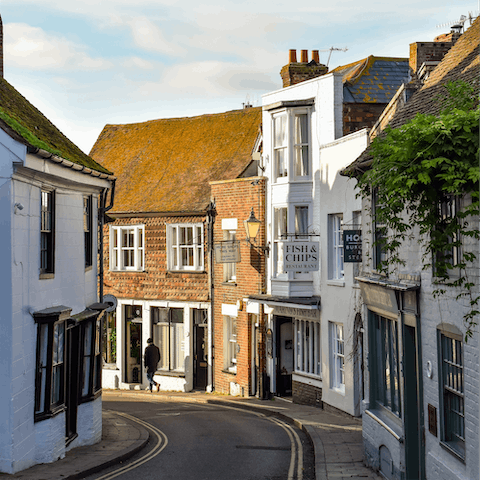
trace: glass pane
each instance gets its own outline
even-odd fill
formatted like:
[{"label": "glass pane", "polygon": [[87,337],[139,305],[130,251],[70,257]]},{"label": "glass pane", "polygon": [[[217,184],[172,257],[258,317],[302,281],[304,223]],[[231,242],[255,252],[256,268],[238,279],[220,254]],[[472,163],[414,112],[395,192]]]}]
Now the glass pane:
[{"label": "glass pane", "polygon": [[304,143],[308,143],[308,128],[307,130],[308,123],[307,114],[301,114],[295,116],[295,143],[298,144]]},{"label": "glass pane", "polygon": [[138,247],[141,248],[143,247],[143,228],[139,228],[138,231]]},{"label": "glass pane", "polygon": [[295,146],[295,176],[306,176],[310,175],[309,167],[308,150],[308,145],[302,146]]},{"label": "glass pane", "polygon": [[177,227],[172,227],[171,232],[171,241],[172,245],[177,245]]},{"label": "glass pane", "polygon": [[285,145],[286,129],[286,116],[277,116],[274,120],[274,146],[281,146]]},{"label": "glass pane", "polygon": [[84,373],[83,377],[82,392],[82,396],[84,396],[88,395],[89,391],[90,370],[91,358],[92,357],[84,357],[83,366],[83,373]]},{"label": "glass pane", "polygon": [[188,227],[184,230],[186,230],[186,241],[187,245],[193,245],[193,229],[192,227]]},{"label": "glass pane", "polygon": [[308,234],[308,206],[295,206],[295,232],[297,235]]}]

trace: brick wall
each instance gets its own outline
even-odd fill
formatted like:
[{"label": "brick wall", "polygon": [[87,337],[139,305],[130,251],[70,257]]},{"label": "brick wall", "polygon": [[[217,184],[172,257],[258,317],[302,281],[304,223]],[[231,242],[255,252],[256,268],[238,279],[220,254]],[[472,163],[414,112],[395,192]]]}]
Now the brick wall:
[{"label": "brick wall", "polygon": [[454,44],[454,42],[418,42],[410,44],[410,56],[409,65],[411,70],[416,73],[422,64],[428,61],[436,61],[440,62]]},{"label": "brick wall", "polygon": [[[104,231],[104,294],[112,294],[119,298],[143,299],[147,300],[158,299],[169,299],[183,301],[209,301],[208,276],[208,269],[206,241],[207,235],[204,216],[176,217],[157,216],[148,217],[119,218],[110,226],[133,225],[145,225],[145,268],[143,272],[124,271],[120,272],[110,271],[110,249],[109,226],[105,226]],[[167,258],[166,235],[167,224],[180,223],[200,223],[204,222],[204,237],[205,241],[204,256],[205,271],[196,273],[188,272],[172,272],[167,270]]]},{"label": "brick wall", "polygon": [[[251,177],[243,179],[212,183],[212,196],[215,202],[216,214],[214,229],[214,244],[218,245],[224,238],[224,232],[222,228],[222,219],[237,219],[236,239],[240,242],[241,261],[236,264],[236,283],[224,283],[224,263],[214,263],[214,301],[213,310],[214,332],[214,389],[222,393],[232,393],[230,384],[234,383],[234,393],[248,396],[253,379],[251,369],[252,353],[252,314],[247,313],[243,300],[250,294],[265,293],[265,255],[259,250],[252,248],[247,244],[244,223],[253,207],[256,218],[262,222],[256,241],[256,245],[265,245],[265,178]],[[237,316],[237,344],[239,348],[237,355],[237,374],[225,372],[224,343],[224,317],[222,313],[222,304],[232,306],[239,305]],[[260,338],[261,350],[263,344]],[[262,323],[261,317],[257,320]]]},{"label": "brick wall", "polygon": [[343,106],[343,135],[347,135],[351,133],[355,132],[364,128],[372,128],[382,113],[386,106],[386,104],[364,103],[345,103]]},{"label": "brick wall", "polygon": [[317,407],[323,408],[322,395],[322,389],[318,387],[304,383],[293,380],[292,383],[292,398],[294,403],[316,406]]}]

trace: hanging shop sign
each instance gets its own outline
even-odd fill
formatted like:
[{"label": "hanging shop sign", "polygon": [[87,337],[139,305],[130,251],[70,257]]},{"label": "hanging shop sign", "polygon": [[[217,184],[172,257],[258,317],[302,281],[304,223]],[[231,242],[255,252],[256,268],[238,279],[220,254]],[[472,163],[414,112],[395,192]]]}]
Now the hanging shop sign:
[{"label": "hanging shop sign", "polygon": [[283,257],[284,263],[284,271],[300,272],[305,273],[303,272],[319,271],[319,242],[284,242],[284,253]]},{"label": "hanging shop sign", "polygon": [[215,263],[238,263],[241,261],[240,250],[240,241],[223,241],[216,245],[215,246]]},{"label": "hanging shop sign", "polygon": [[362,230],[344,230],[343,233],[344,259],[344,263],[354,263],[362,261]]}]

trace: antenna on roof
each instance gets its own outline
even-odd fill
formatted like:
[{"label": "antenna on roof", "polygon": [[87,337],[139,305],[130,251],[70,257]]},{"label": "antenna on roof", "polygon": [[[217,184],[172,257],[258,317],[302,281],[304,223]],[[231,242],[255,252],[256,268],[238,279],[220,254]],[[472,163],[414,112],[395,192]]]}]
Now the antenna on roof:
[{"label": "antenna on roof", "polygon": [[332,46],[328,49],[319,50],[322,52],[326,52],[328,51],[330,52],[328,58],[326,66],[328,67],[331,56],[333,51],[342,51],[344,52],[348,50],[348,48],[346,47],[342,49],[343,48],[337,48]]},{"label": "antenna on roof", "polygon": [[243,109],[247,109],[252,107],[252,104],[250,100],[250,95],[248,94],[247,93],[246,98],[244,103],[242,103]]},{"label": "antenna on roof", "polygon": [[450,21],[436,26],[437,28],[450,27],[452,31],[455,31],[459,33],[463,33],[464,27],[465,22],[468,20],[471,26],[473,22],[478,16],[479,15],[475,15],[471,12],[469,12],[468,17],[464,15],[461,15],[459,19],[457,20]]}]

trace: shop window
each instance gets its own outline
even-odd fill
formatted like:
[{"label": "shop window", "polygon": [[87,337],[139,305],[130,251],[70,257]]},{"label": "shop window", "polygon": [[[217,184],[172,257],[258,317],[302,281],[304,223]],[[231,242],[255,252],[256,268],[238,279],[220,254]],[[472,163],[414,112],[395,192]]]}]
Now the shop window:
[{"label": "shop window", "polygon": [[296,319],[295,322],[296,349],[295,354],[295,371],[298,372],[321,377],[322,372],[321,367],[322,366],[321,359],[320,326],[318,322],[300,319]]},{"label": "shop window", "polygon": [[225,370],[231,373],[237,373],[237,321],[236,317],[224,316],[224,366]]},{"label": "shop window", "polygon": [[372,364],[371,380],[373,389],[373,396],[377,405],[386,408],[398,417],[401,417],[400,375],[399,356],[398,325],[396,321],[375,314],[373,319]]},{"label": "shop window", "polygon": [[87,401],[95,397],[101,388],[101,375],[102,361],[100,344],[101,340],[101,319],[95,317],[81,322],[82,342],[81,357],[82,355],[82,371],[81,396],[83,401]]},{"label": "shop window", "polygon": [[151,307],[151,314],[153,325],[153,336],[154,344],[160,349],[161,358],[158,366],[158,370],[181,372],[185,372],[185,349],[184,326],[184,310],[180,308],[171,308]]},{"label": "shop window", "polygon": [[103,362],[106,364],[116,364],[116,359],[117,348],[116,335],[117,332],[116,327],[116,312],[110,312],[106,314],[105,319],[102,326],[102,346]]}]

